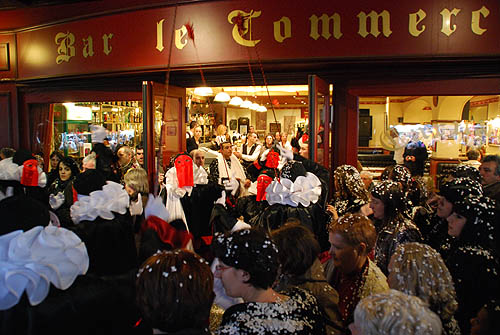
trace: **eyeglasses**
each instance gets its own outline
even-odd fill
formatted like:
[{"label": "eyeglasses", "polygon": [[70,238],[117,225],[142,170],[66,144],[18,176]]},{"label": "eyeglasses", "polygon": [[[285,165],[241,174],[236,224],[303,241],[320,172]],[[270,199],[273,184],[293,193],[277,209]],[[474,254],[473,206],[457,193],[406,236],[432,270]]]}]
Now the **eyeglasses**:
[{"label": "eyeglasses", "polygon": [[219,265],[216,265],[216,271],[218,272],[222,272],[232,267],[230,266],[226,266],[221,264],[217,264]]}]

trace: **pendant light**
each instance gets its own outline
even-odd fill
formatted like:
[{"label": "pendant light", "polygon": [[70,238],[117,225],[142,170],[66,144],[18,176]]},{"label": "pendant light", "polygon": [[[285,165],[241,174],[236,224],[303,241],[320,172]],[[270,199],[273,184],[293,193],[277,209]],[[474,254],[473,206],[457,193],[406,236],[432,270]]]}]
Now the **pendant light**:
[{"label": "pendant light", "polygon": [[194,94],[200,96],[209,96],[213,95],[213,92],[211,88],[209,87],[198,87],[194,89]]},{"label": "pendant light", "polygon": [[224,89],[222,89],[222,91],[217,94],[214,99],[215,102],[227,102],[231,100],[231,98],[228,93],[224,92]]},{"label": "pendant light", "polygon": [[247,99],[241,103],[240,107],[243,108],[250,108],[252,106],[252,102]]}]

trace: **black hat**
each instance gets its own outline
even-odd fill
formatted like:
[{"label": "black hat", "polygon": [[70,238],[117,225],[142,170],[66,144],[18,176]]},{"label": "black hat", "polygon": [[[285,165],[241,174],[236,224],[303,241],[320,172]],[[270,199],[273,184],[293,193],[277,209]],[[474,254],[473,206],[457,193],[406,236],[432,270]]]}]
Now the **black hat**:
[{"label": "black hat", "polygon": [[2,218],[2,224],[0,224],[0,236],[16,230],[20,230],[27,231],[37,226],[47,226],[50,220],[50,216],[47,207],[40,202],[32,198],[32,197],[21,194],[6,198],[0,202],[0,211]]},{"label": "black hat", "polygon": [[478,169],[472,166],[464,164],[459,164],[451,174],[454,178],[466,177],[471,179],[479,183],[480,184],[482,180],[482,178]]},{"label": "black hat", "polygon": [[459,177],[461,178],[456,178],[448,182],[441,186],[439,191],[439,195],[444,196],[449,202],[453,203],[466,197],[470,195],[477,196],[482,196],[483,192],[482,187],[480,183],[469,178]]},{"label": "black hat", "polygon": [[102,190],[103,185],[106,185],[106,181],[104,177],[98,170],[94,169],[90,169],[76,176],[73,182],[73,186],[77,193],[81,195],[89,195],[92,191]]},{"label": "black hat", "polygon": [[295,181],[297,177],[302,176],[306,176],[307,172],[305,168],[301,162],[292,160],[293,161],[289,161],[283,165],[280,176],[281,178],[285,178],[289,179],[293,182]]}]

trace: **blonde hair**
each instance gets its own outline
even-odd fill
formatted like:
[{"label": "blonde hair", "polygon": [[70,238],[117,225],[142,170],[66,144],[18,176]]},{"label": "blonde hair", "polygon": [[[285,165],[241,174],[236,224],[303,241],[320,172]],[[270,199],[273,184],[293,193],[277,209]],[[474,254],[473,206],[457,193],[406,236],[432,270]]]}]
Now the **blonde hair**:
[{"label": "blonde hair", "polygon": [[433,311],[440,315],[441,318],[447,320],[453,316],[458,307],[453,281],[450,273],[439,253],[429,246],[421,243],[412,242],[399,245],[392,257],[389,266],[389,284],[391,288],[404,292],[404,293],[418,297],[428,304]]},{"label": "blonde hair", "polygon": [[149,188],[148,177],[147,173],[144,169],[140,168],[133,168],[128,170],[124,177],[124,183],[131,188],[137,193],[147,194],[149,192]]},{"label": "blonde hair", "polygon": [[221,136],[226,134],[227,128],[225,125],[221,124],[217,127],[216,131],[217,135],[217,136]]},{"label": "blonde hair", "polygon": [[385,292],[371,295],[361,300],[358,304],[354,312],[354,323],[359,328],[361,333],[365,335],[440,335],[442,332],[442,325],[438,316],[428,308],[424,302],[415,296],[411,296],[399,291],[391,289]]}]

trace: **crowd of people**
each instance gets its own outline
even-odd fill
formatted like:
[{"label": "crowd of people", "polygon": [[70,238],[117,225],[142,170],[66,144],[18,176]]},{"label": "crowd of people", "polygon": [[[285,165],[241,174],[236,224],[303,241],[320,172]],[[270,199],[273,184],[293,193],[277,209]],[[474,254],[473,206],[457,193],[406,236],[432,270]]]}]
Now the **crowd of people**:
[{"label": "crowd of people", "polygon": [[[104,145],[105,129],[97,127],[92,130],[93,151],[80,162],[55,152],[50,155],[50,169],[46,174],[40,162],[30,151],[5,148],[0,150],[0,208],[3,218],[0,230],[0,334],[426,334],[496,334],[499,328],[498,229],[500,202],[500,156],[486,155],[479,164],[460,164],[436,193],[428,190],[422,178],[422,171],[411,158],[387,168],[378,181],[346,164],[331,171],[307,158],[308,134],[288,142],[288,134],[269,134],[261,144],[256,133],[250,130],[242,147],[236,150],[222,127],[211,149],[200,146],[200,128],[193,124],[187,139],[188,152],[176,153],[159,176],[160,194],[151,194],[142,148],[121,147],[114,151]],[[217,157],[209,164],[204,163],[207,149]],[[329,188],[330,174],[335,187]],[[408,148],[409,155],[419,148]]]}]

